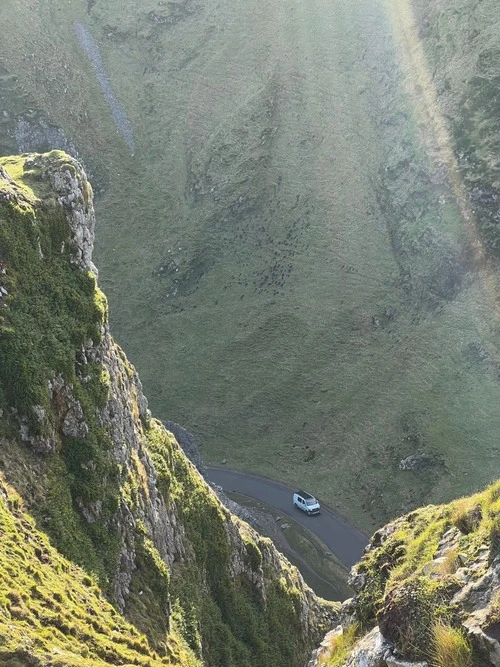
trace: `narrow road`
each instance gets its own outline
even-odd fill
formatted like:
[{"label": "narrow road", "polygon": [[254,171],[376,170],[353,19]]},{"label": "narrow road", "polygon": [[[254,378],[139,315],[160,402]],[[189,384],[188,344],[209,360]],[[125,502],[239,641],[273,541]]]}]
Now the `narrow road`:
[{"label": "narrow road", "polygon": [[207,479],[220,486],[227,492],[234,492],[243,494],[274,507],[279,514],[287,514],[312,532],[348,567],[353,566],[360,558],[363,550],[368,542],[368,538],[365,534],[323,504],[320,515],[309,517],[293,506],[292,496],[294,489],[272,480],[226,469],[207,467]]}]

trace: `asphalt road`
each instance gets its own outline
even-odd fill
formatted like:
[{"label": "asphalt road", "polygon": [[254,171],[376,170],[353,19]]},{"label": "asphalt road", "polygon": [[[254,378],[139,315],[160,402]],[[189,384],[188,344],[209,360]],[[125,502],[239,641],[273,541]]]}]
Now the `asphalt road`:
[{"label": "asphalt road", "polygon": [[208,480],[222,487],[225,491],[240,493],[263,502],[275,508],[278,514],[287,514],[312,532],[349,568],[360,559],[363,550],[368,542],[368,538],[365,534],[327,507],[322,504],[322,510],[319,515],[310,517],[294,507],[292,498],[294,489],[272,480],[226,469],[208,467],[207,472]]}]

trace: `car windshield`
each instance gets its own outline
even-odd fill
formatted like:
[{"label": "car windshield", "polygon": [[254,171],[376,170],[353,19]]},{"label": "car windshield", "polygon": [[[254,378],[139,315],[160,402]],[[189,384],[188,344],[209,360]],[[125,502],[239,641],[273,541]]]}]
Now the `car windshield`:
[{"label": "car windshield", "polygon": [[310,499],[306,499],[306,501],[305,501],[308,506],[316,505],[317,503],[316,499],[312,498]]}]

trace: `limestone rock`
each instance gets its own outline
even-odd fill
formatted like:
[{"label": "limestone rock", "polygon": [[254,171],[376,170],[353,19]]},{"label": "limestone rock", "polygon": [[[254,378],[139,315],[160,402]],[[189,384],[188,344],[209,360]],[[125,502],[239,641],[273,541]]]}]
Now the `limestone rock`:
[{"label": "limestone rock", "polygon": [[376,627],[358,642],[345,663],[345,667],[386,667],[385,657],[392,647],[382,635],[378,627]]},{"label": "limestone rock", "polygon": [[203,475],[205,467],[196,444],[194,436],[187,430],[178,424],[171,421],[167,420],[163,422],[168,431],[172,432],[178,442],[189,459]]},{"label": "limestone rock", "polygon": [[307,667],[318,667],[323,664],[330,654],[329,650],[332,642],[335,638],[343,634],[343,628],[341,624],[326,634],[319,647],[313,653],[312,659],[308,663]]},{"label": "limestone rock", "polygon": [[387,667],[428,667],[428,663],[424,661],[416,662],[407,661],[399,659],[393,656],[387,656],[385,660]]},{"label": "limestone rock", "polygon": [[92,197],[92,191],[83,168],[76,160],[63,153],[54,151],[46,154],[31,154],[26,161],[26,168],[38,170],[42,177],[49,179],[56,196],[64,211],[72,233],[72,261],[85,271],[91,270],[97,276],[97,270],[92,261],[92,254],[94,242],[95,216]]},{"label": "limestone rock", "polygon": [[399,466],[400,470],[408,470],[417,471],[423,468],[431,466],[434,462],[433,457],[429,456],[430,455],[423,453],[411,455],[400,461]]}]

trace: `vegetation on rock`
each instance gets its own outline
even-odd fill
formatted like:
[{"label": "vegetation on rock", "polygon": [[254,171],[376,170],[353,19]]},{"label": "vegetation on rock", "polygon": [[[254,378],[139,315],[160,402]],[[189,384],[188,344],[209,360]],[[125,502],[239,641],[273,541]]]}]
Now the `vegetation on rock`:
[{"label": "vegetation on rock", "polygon": [[[447,505],[425,507],[396,520],[375,533],[365,555],[351,573],[351,584],[356,592],[353,600],[346,603],[344,614],[344,632],[359,628],[361,637],[376,627],[387,644],[386,650],[406,659],[425,660],[430,667],[476,667],[494,664],[498,657],[495,642],[497,635],[500,562],[498,519],[500,512],[500,481],[474,496],[459,499]],[[339,655],[344,656],[346,651],[340,646],[332,651],[331,664],[336,665]]]},{"label": "vegetation on rock", "polygon": [[106,301],[98,287],[90,258],[93,226],[92,193],[79,163],[58,151],[45,155],[0,158],[0,405],[1,531],[0,564],[8,576],[0,576],[0,631],[6,664],[29,659],[41,665],[161,664],[223,667],[300,666],[339,608],[316,598],[295,570],[272,546],[226,510],[160,423],[151,418],[136,372],[108,333]]},{"label": "vegetation on rock", "polygon": [[[93,175],[100,221],[96,250],[102,284],[110,301],[113,332],[139,369],[155,415],[187,425],[202,445],[206,462],[226,459],[235,466],[307,487],[367,530],[419,505],[422,496],[436,502],[470,492],[494,479],[499,429],[498,322],[494,322],[498,272],[494,257],[498,181],[497,0],[316,1],[306,6],[302,0],[235,0],[230,3],[175,2],[160,6],[156,0],[102,0],[79,2],[2,0],[0,22],[5,24],[0,86],[0,153],[64,146],[81,157]],[[75,23],[91,35],[100,52],[99,75],[105,74],[134,131],[134,154],[118,132],[91,59],[79,43]],[[473,240],[457,203],[456,184],[479,227]],[[412,30],[398,37],[395,27],[406,9],[416,16]],[[440,128],[444,128],[454,169],[442,161]],[[400,461],[423,454],[421,469],[400,469]],[[485,245],[485,264],[474,262],[477,243]],[[418,70],[410,57],[421,54]]]},{"label": "vegetation on rock", "polygon": [[107,665],[136,665],[144,667],[158,667],[162,665],[181,665],[185,667],[197,667],[201,665],[182,638],[180,630],[173,624],[167,655],[159,655],[143,633],[124,619],[104,597],[96,579],[61,556],[27,513],[23,499],[0,478],[0,664],[8,666],[27,665],[50,665],[54,667],[103,667]]}]

